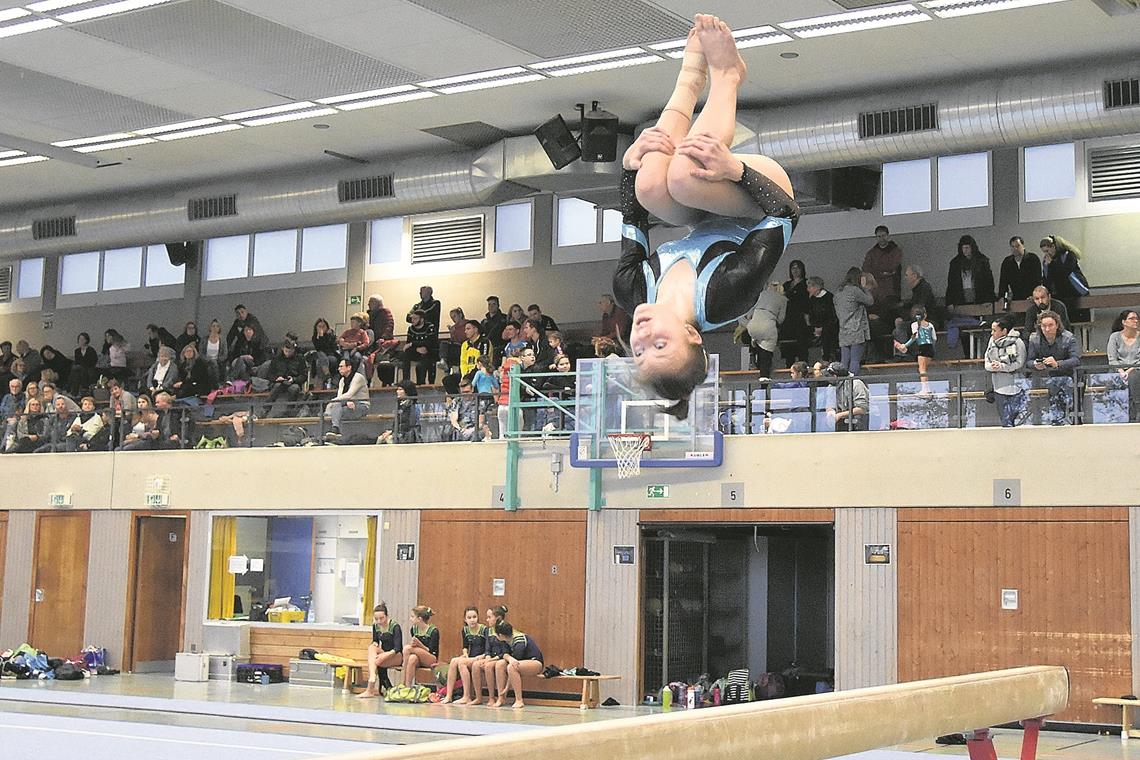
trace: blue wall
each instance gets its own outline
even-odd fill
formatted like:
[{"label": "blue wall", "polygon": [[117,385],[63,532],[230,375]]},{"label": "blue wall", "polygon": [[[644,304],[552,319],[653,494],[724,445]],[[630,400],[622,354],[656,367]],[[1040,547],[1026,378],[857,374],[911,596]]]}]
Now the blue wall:
[{"label": "blue wall", "polygon": [[291,596],[293,604],[304,609],[308,606],[302,603],[300,597],[312,595],[312,576],[314,520],[310,517],[296,517],[284,518],[269,518],[267,569],[268,573],[267,594],[267,603],[278,597]]}]

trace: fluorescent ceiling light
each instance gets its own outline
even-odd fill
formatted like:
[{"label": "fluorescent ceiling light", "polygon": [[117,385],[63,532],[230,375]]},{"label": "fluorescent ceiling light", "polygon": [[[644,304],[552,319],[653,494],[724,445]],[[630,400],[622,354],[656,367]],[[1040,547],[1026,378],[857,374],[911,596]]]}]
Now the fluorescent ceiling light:
[{"label": "fluorescent ceiling light", "polygon": [[650,45],[649,47],[654,50],[668,50],[680,48],[683,48],[687,42],[687,38],[680,39],[667,41]]},{"label": "fluorescent ceiling light", "polygon": [[334,108],[328,107],[296,113],[289,113],[242,121],[247,126],[256,126],[272,124],[336,114],[338,111]]},{"label": "fluorescent ceiling light", "polygon": [[632,56],[644,53],[643,49],[638,47],[624,49],[550,60],[529,64],[529,68],[539,70],[572,65]]},{"label": "fluorescent ceiling light", "polygon": [[232,121],[243,121],[247,119],[293,111],[316,107],[315,103],[304,101],[247,111],[239,112],[223,115],[221,118]]},{"label": "fluorescent ceiling light", "polygon": [[73,149],[81,153],[88,153],[112,150],[136,146],[155,142],[154,138],[146,137],[136,137],[136,138],[112,142],[81,146]]},{"label": "fluorescent ceiling light", "polygon": [[60,8],[75,6],[91,2],[91,0],[40,0],[40,1],[27,4],[26,7],[33,11],[40,12],[46,12],[56,10]]},{"label": "fluorescent ceiling light", "polygon": [[528,75],[497,79],[489,81],[477,82],[440,88],[441,92],[451,94],[498,87],[541,80],[548,78],[541,74],[531,74]]},{"label": "fluorescent ceiling light", "polygon": [[231,131],[244,128],[241,124],[229,123],[223,123],[216,125],[174,133],[156,134],[155,139],[162,141],[170,141],[199,136]]},{"label": "fluorescent ceiling light", "polygon": [[605,70],[647,64],[661,61],[662,59],[655,55],[647,54],[642,56],[598,63],[550,71],[550,76],[560,77]]},{"label": "fluorescent ceiling light", "polygon": [[61,22],[50,19],[40,19],[6,26],[0,26],[0,38],[11,37],[30,32],[37,31],[62,25]]},{"label": "fluorescent ceiling light", "polygon": [[34,155],[0,160],[0,167],[5,166],[10,166],[34,163],[50,160],[47,158],[49,157]]},{"label": "fluorescent ceiling light", "polygon": [[387,95],[413,91],[417,89],[414,85],[408,84],[385,88],[348,94],[337,96],[319,99],[315,102],[323,104],[331,104],[364,99],[369,99]]},{"label": "fluorescent ceiling light", "polygon": [[15,150],[7,150],[3,151],[0,151],[0,159],[11,158],[19,156],[25,155],[25,151]]},{"label": "fluorescent ceiling light", "polygon": [[922,4],[941,18],[949,18],[1041,5],[1063,2],[1068,0],[933,0]]},{"label": "fluorescent ceiling light", "polygon": [[170,2],[172,0],[119,0],[121,1],[57,15],[58,18],[69,23],[102,17]]},{"label": "fluorescent ceiling light", "polygon": [[62,141],[51,143],[56,147],[71,147],[81,145],[97,143],[102,143],[133,138],[132,134],[124,132],[110,134],[94,137],[81,138]]},{"label": "fluorescent ceiling light", "polygon": [[221,119],[213,117],[199,119],[143,129],[133,130],[134,133],[140,135],[154,135],[220,123]]},{"label": "fluorescent ceiling light", "polygon": [[450,77],[418,83],[420,87],[424,87],[441,88],[447,85],[456,84],[478,80],[497,78],[515,74],[524,74],[528,71],[520,66],[511,67]]},{"label": "fluorescent ceiling light", "polygon": [[832,24],[839,24],[894,15],[900,13],[909,13],[918,12],[914,5],[893,6],[885,8],[874,8],[803,19],[780,23],[779,26],[785,29],[797,29]]},{"label": "fluorescent ceiling light", "polygon": [[8,21],[30,15],[30,11],[20,8],[10,8],[12,9],[0,10],[0,22],[4,21]]},{"label": "fluorescent ceiling light", "polygon": [[803,38],[817,37],[929,21],[933,19],[912,5],[905,5],[874,9],[870,9],[788,22],[779,24],[785,29],[790,30],[798,37]]},{"label": "fluorescent ceiling light", "polygon": [[[792,41],[793,37],[771,28],[771,32],[763,33],[763,36],[749,36],[737,40],[736,44],[738,49],[742,49],[769,45]],[[677,49],[671,51],[667,54],[670,58],[679,59],[683,57],[684,53],[683,49]]]},{"label": "fluorescent ceiling light", "polygon": [[426,99],[439,96],[434,92],[421,90],[413,92],[370,100],[340,104],[337,108],[344,111],[350,111],[396,103]]}]

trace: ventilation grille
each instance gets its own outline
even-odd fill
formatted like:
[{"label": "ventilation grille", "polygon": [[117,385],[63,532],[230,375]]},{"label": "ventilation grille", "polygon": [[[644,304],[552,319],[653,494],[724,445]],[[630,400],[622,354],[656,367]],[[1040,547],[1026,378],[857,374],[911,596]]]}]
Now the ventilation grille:
[{"label": "ventilation grille", "polygon": [[192,199],[188,201],[188,221],[198,221],[238,215],[235,193],[228,195],[205,198]]},{"label": "ventilation grille", "polygon": [[394,197],[393,182],[393,175],[384,175],[380,176],[338,181],[338,199],[340,203],[346,203],[383,198]]},{"label": "ventilation grille", "polygon": [[76,216],[60,217],[34,220],[32,224],[33,239],[38,240],[76,236]]},{"label": "ventilation grille", "polygon": [[864,139],[938,129],[937,112],[937,103],[872,112],[864,112],[859,115],[859,138]]},{"label": "ventilation grille", "polygon": [[1104,106],[1106,110],[1131,107],[1140,105],[1140,78],[1133,78],[1129,79],[1104,81]]},{"label": "ventilation grille", "polygon": [[0,303],[7,303],[12,300],[13,288],[13,265],[7,265],[0,268]]},{"label": "ventilation grille", "polygon": [[1089,186],[1090,200],[1097,201],[1140,198],[1140,145],[1091,150],[1089,154]]},{"label": "ventilation grille", "polygon": [[418,263],[446,260],[480,258],[484,257],[484,217],[481,215],[441,219],[419,222],[413,221],[411,234],[412,263]]}]

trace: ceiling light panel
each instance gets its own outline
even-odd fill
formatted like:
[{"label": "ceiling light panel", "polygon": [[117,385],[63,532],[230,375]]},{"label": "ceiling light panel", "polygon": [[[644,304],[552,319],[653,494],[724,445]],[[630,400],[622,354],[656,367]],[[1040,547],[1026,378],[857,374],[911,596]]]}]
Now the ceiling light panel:
[{"label": "ceiling light panel", "polygon": [[384,96],[401,93],[414,91],[417,89],[413,84],[397,86],[330,97],[317,99],[316,102],[323,104],[333,104],[368,99],[372,99]]},{"label": "ceiling light panel", "polygon": [[89,20],[168,3],[173,0],[119,0],[121,1],[54,15],[65,22],[72,23]]},{"label": "ceiling light panel", "polygon": [[0,150],[0,159],[5,159],[25,155],[25,151],[15,150]]},{"label": "ceiling light panel", "polygon": [[232,121],[244,121],[248,119],[304,109],[317,107],[316,103],[305,101],[302,102],[292,103],[258,109],[233,113],[224,115],[221,118]]},{"label": "ceiling light panel", "polygon": [[18,7],[16,8],[4,9],[0,10],[0,22],[8,21],[24,17],[30,15],[30,11]]},{"label": "ceiling light panel", "polygon": [[796,37],[807,38],[824,36],[931,21],[932,17],[910,4],[863,10],[786,22],[779,24],[781,28],[791,31]]},{"label": "ceiling light panel", "polygon": [[243,120],[243,124],[247,126],[257,126],[273,124],[306,119],[316,117],[336,114],[337,110],[331,107],[327,107],[296,113],[288,113],[247,120]]},{"label": "ceiling light panel", "polygon": [[527,66],[532,69],[542,70],[560,67],[634,56],[645,52],[641,47],[632,47],[623,49],[537,62]]},{"label": "ceiling light panel", "polygon": [[54,27],[61,26],[61,22],[51,19],[37,19],[37,20],[2,26],[0,26],[0,38],[10,37]]},{"label": "ceiling light panel", "polygon": [[39,0],[41,1],[26,4],[27,8],[38,13],[45,13],[63,8],[89,4],[93,0]]},{"label": "ceiling light panel", "polygon": [[129,133],[123,132],[92,137],[73,139],[51,143],[54,147],[68,148],[81,145],[110,142],[125,139],[129,139],[134,136]]},{"label": "ceiling light panel", "polygon": [[155,134],[155,139],[161,141],[171,141],[200,136],[236,130],[244,128],[241,124],[231,123],[220,124],[173,133]]},{"label": "ceiling light panel", "polygon": [[81,153],[89,153],[112,150],[142,145],[155,142],[155,139],[148,137],[136,137],[136,138],[112,142],[102,143],[75,147],[74,150]]},{"label": "ceiling light panel", "polygon": [[658,62],[662,60],[658,55],[646,54],[637,57],[596,63],[549,71],[550,76],[560,77],[606,70],[641,65]]},{"label": "ceiling light panel", "polygon": [[397,103],[426,99],[438,96],[438,93],[424,90],[411,92],[374,99],[339,104],[337,108],[344,111],[349,111],[362,109]]},{"label": "ceiling light panel", "polygon": [[921,4],[941,18],[952,18],[991,12],[1064,2],[1070,0],[933,0]]},{"label": "ceiling light panel", "polygon": [[134,134],[143,135],[154,135],[172,132],[219,123],[223,120],[216,117],[205,118],[193,120],[142,129],[132,130]]},{"label": "ceiling light panel", "polygon": [[440,92],[451,94],[486,89],[541,80],[548,78],[541,74],[529,74],[526,75],[462,84],[439,88]]},{"label": "ceiling light panel", "polygon": [[32,155],[30,156],[25,156],[0,160],[0,167],[20,165],[41,162],[49,160],[46,156]]},{"label": "ceiling light panel", "polygon": [[441,88],[445,86],[480,80],[500,78],[511,75],[524,74],[528,73],[524,67],[511,67],[449,77],[427,81],[419,83],[419,87]]}]

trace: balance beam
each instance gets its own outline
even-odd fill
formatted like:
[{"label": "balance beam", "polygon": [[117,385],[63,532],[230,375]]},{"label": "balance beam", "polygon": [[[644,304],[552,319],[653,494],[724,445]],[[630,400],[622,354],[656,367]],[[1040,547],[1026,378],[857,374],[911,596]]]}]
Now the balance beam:
[{"label": "balance beam", "polygon": [[338,756],[344,760],[454,760],[459,757],[501,760],[531,760],[548,757],[563,760],[632,759],[706,760],[710,756],[780,758],[784,760],[819,760],[952,733],[1051,715],[1067,706],[1069,691],[1068,671],[1058,666],[1034,666],[803,697],[669,713],[491,736],[466,738]]}]

